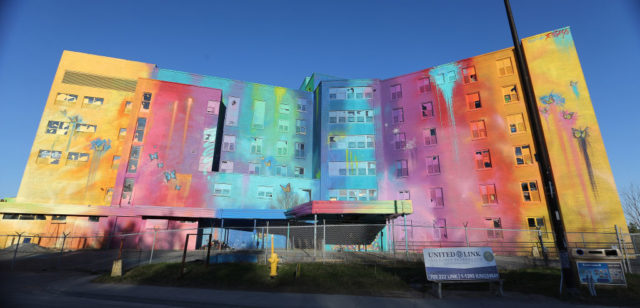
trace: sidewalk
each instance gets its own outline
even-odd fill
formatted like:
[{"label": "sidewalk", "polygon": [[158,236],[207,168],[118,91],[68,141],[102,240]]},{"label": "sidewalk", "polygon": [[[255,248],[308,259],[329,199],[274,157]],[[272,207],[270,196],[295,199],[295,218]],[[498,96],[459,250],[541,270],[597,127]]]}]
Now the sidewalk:
[{"label": "sidewalk", "polygon": [[443,300],[439,300],[430,295],[420,298],[406,298],[316,294],[237,291],[114,284],[98,284],[90,282],[95,276],[82,273],[68,272],[53,272],[33,273],[19,272],[17,273],[2,273],[4,283],[1,306],[6,307],[125,307],[201,307],[205,306],[234,307],[472,307],[539,307],[544,304],[545,308],[570,306],[569,304],[556,299],[535,295],[527,295],[507,292],[504,297],[495,297],[488,293],[478,292],[445,291]]}]

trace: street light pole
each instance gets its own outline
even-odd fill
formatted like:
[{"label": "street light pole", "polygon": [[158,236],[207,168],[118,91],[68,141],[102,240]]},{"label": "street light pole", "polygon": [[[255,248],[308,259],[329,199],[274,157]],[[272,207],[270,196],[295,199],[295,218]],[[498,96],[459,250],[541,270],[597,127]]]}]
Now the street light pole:
[{"label": "street light pole", "polygon": [[558,249],[564,285],[567,290],[572,293],[577,290],[573,271],[569,259],[568,247],[565,227],[563,222],[558,198],[556,192],[554,179],[549,155],[535,97],[526,60],[517,32],[509,1],[510,0],[504,0],[507,15],[510,27],[514,48],[517,66],[529,117],[532,134],[537,151],[536,156],[541,175],[548,210],[552,226],[556,233],[555,240],[555,244]]}]

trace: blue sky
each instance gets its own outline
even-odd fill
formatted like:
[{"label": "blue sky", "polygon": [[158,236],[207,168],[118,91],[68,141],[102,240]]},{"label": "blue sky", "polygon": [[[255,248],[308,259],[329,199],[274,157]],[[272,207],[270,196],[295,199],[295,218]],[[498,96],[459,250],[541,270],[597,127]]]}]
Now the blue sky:
[{"label": "blue sky", "polygon": [[[214,1],[22,1],[0,0],[0,101],[3,119],[0,123],[0,197],[16,196],[32,143],[61,54],[64,49],[157,64],[159,67],[229,78],[296,88],[309,73],[318,72],[349,78],[386,78],[508,47],[512,45],[502,0],[472,1]],[[632,182],[640,184],[640,144],[630,138],[640,131],[637,127],[640,104],[636,94],[640,70],[640,0],[591,1],[511,0],[520,38],[567,26],[571,27],[610,161],[619,189]]]}]

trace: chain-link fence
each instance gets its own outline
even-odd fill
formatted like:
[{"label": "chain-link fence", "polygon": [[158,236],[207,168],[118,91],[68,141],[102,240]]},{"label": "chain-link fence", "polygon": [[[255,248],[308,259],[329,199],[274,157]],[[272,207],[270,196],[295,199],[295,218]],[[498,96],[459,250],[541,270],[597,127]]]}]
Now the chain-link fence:
[{"label": "chain-link fence", "polygon": [[[316,222],[316,224],[213,228],[166,230],[153,229],[138,233],[107,235],[102,234],[90,235],[63,234],[56,236],[20,233],[0,236],[0,266],[27,270],[68,269],[91,271],[101,271],[110,270],[114,260],[122,258],[125,269],[148,263],[205,260],[214,263],[237,262],[266,263],[272,248],[283,262],[338,262],[376,264],[403,261],[422,261],[422,249],[438,247],[492,247],[495,254],[516,263],[529,264],[537,262],[542,265],[557,265],[558,254],[555,245],[554,233],[536,229],[522,230],[518,229],[451,227],[432,225],[394,224],[343,224],[331,225]],[[596,232],[567,232],[567,240],[569,248],[617,248],[622,252],[626,264],[631,270],[640,271],[640,234],[624,234],[613,228]]]}]

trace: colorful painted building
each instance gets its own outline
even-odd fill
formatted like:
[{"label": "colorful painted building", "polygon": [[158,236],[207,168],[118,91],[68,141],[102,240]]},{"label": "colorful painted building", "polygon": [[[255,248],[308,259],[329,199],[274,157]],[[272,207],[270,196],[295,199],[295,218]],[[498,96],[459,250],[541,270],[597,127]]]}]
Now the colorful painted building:
[{"label": "colorful painted building", "polygon": [[[231,225],[249,228],[261,225],[304,224],[321,216],[333,223],[382,223],[402,217],[402,223],[434,227],[432,232],[411,233],[406,240],[419,243],[459,241],[462,233],[448,233],[446,227],[473,227],[490,229],[481,237],[488,242],[527,240],[528,234],[500,230],[515,229],[552,231],[537,155],[530,122],[512,47],[387,79],[346,79],[317,73],[305,78],[299,90],[162,69],[155,65],[65,51],[60,62],[15,202],[0,205],[4,217],[0,233],[23,231],[33,234],[112,234],[162,229],[217,228]],[[568,231],[592,231],[626,226],[613,178],[569,27],[522,39],[541,118],[563,218]],[[234,232],[238,243],[253,243],[254,232]],[[178,247],[181,242],[176,240],[166,247]]]}]

